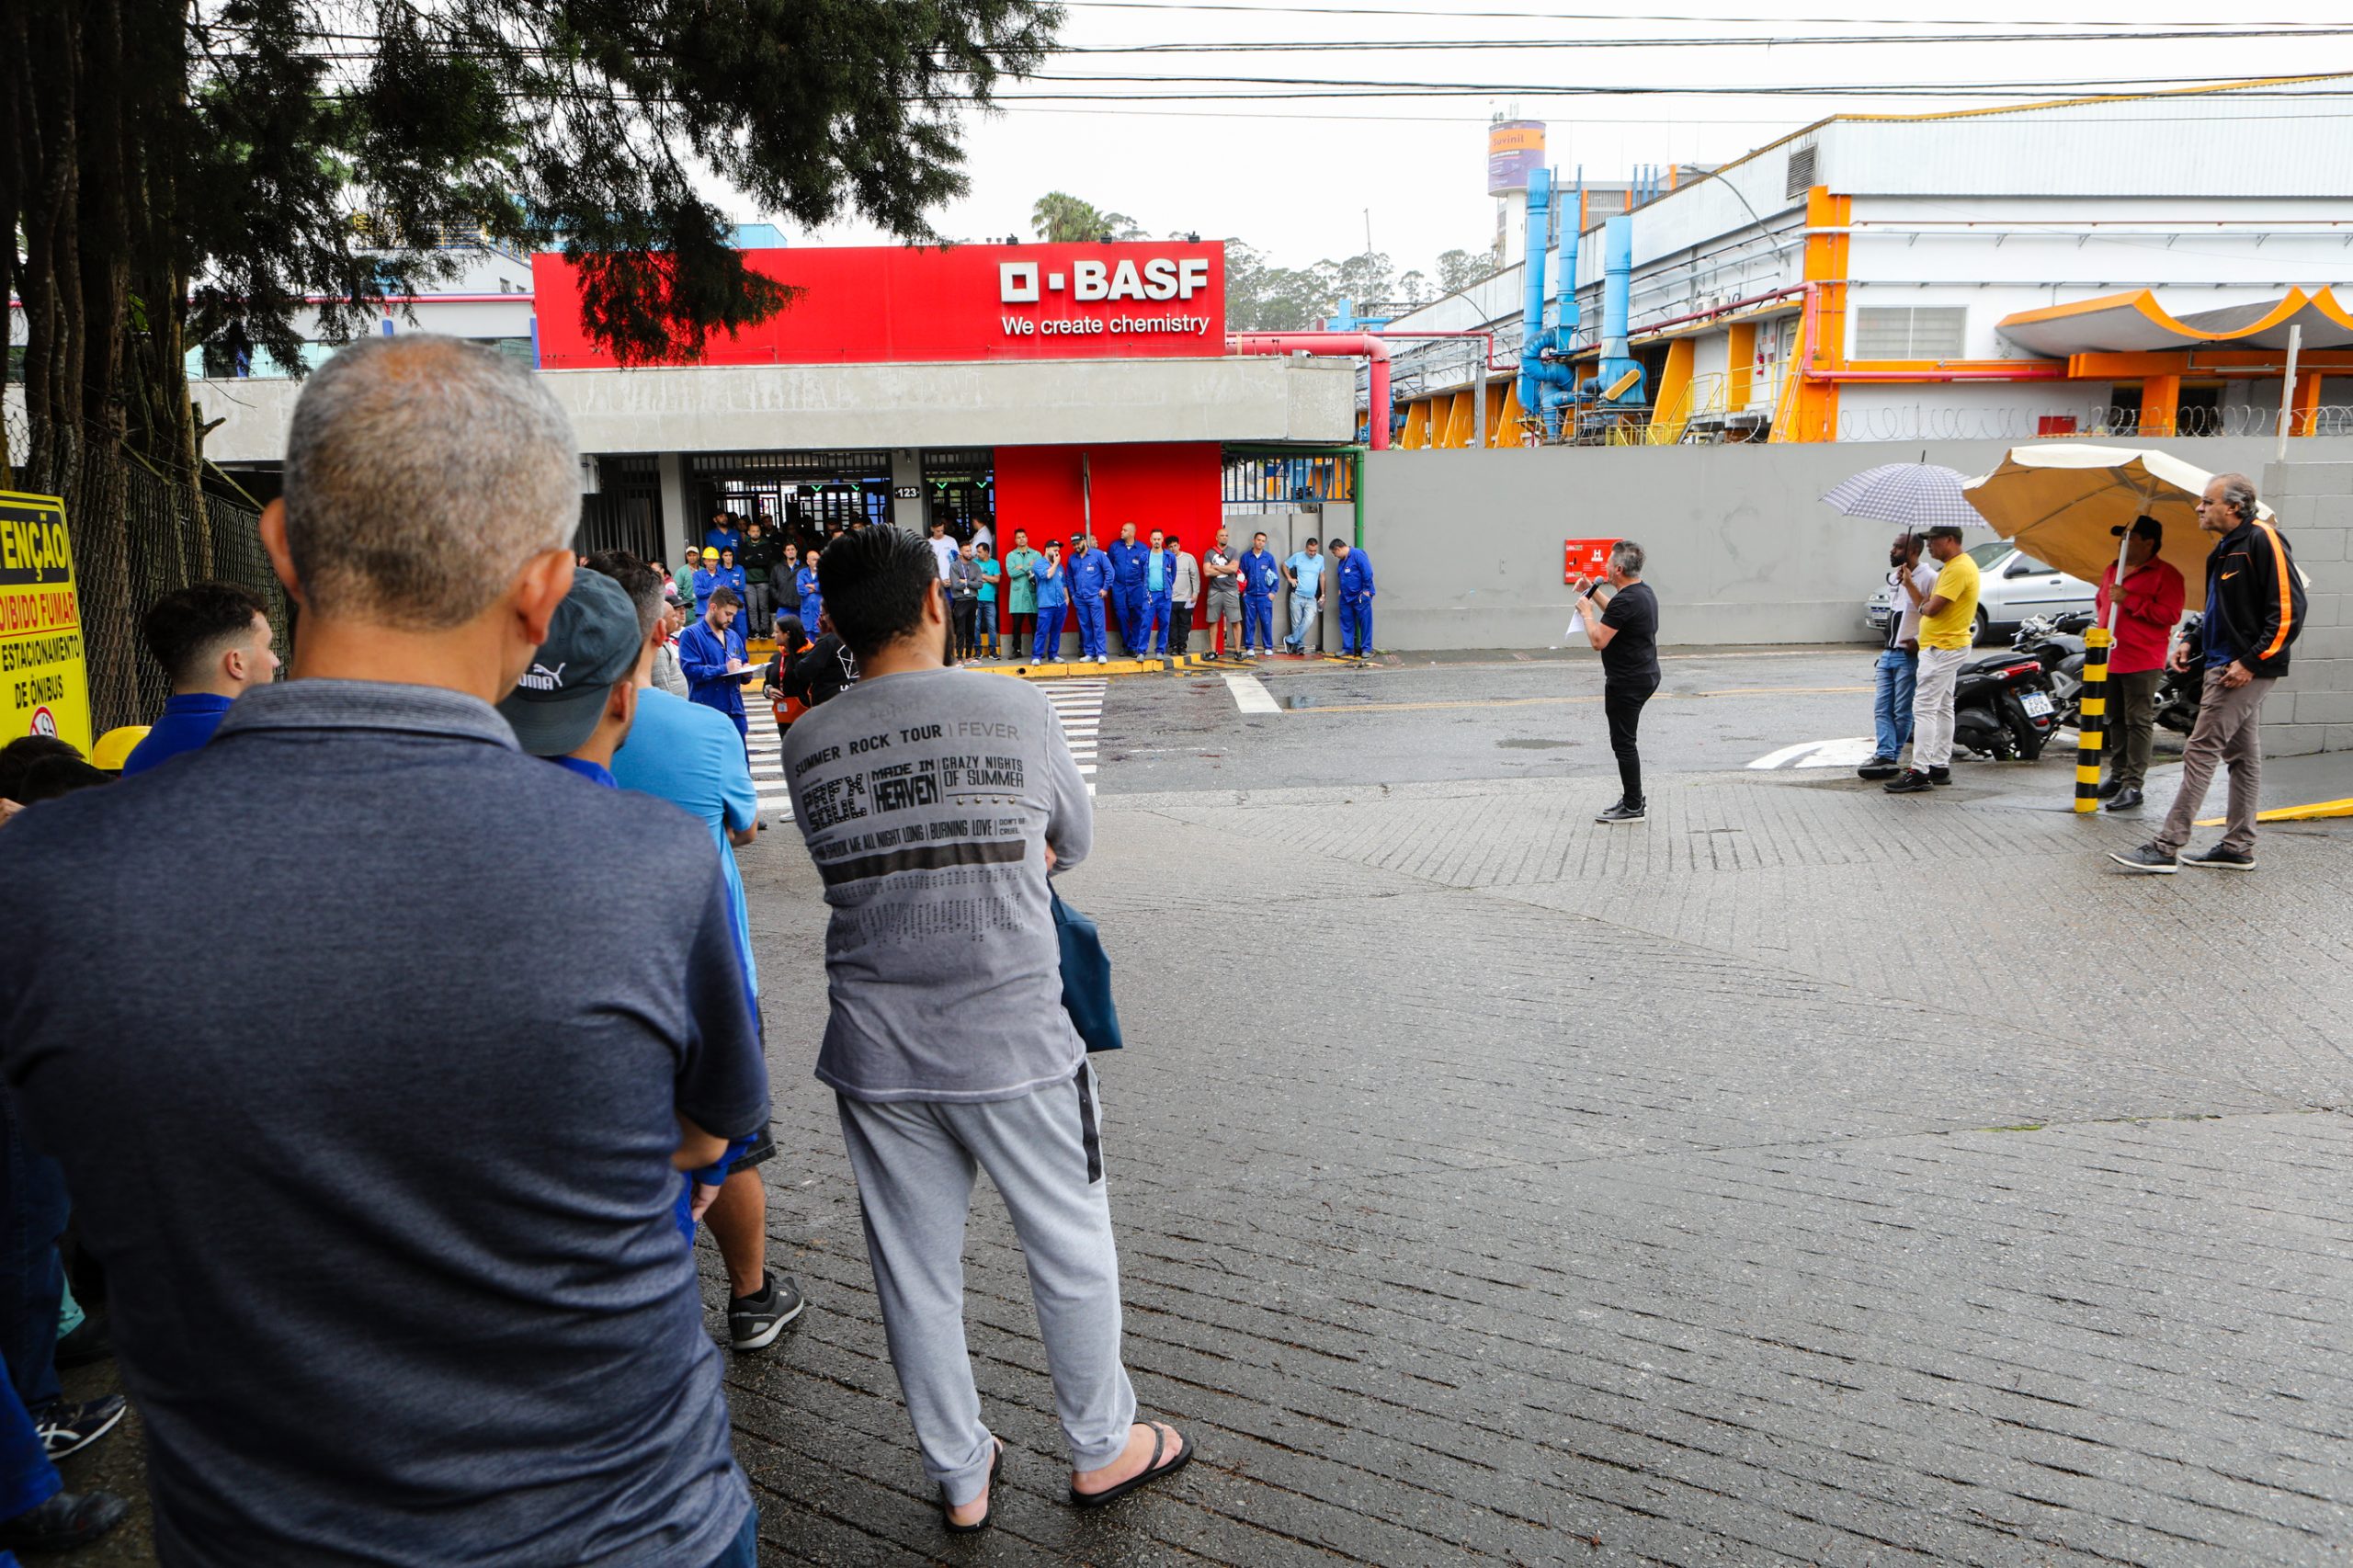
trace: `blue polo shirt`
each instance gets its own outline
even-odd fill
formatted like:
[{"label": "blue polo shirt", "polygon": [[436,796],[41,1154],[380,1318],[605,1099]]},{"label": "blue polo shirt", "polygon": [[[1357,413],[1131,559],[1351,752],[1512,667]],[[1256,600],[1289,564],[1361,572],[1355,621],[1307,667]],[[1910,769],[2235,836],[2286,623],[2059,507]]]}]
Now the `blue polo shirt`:
[{"label": "blue polo shirt", "polygon": [[545,759],[604,789],[619,789],[618,785],[611,772],[603,766],[588,759],[566,756]]},{"label": "blue polo shirt", "polygon": [[1296,552],[1284,563],[1295,578],[1295,592],[1312,597],[1320,591],[1321,579],[1325,567],[1325,559],[1320,552],[1313,556],[1303,551]]},{"label": "blue polo shirt", "polygon": [[756,967],[752,951],[745,892],[728,832],[750,830],[757,818],[758,800],[742,739],[732,723],[714,710],[654,687],[640,690],[635,717],[629,735],[615,755],[610,774],[619,788],[658,797],[687,812],[703,825],[719,852],[721,874],[746,979],[756,991]]},{"label": "blue polo shirt", "polygon": [[[750,1147],[756,1139],[748,1138],[731,1142],[722,1158],[712,1165],[678,1183],[672,1220],[691,1245],[693,1232],[691,1199],[693,1185],[718,1186],[723,1182],[728,1166]],[[604,766],[588,759],[565,756],[546,759],[601,789],[617,790],[619,786],[613,774]],[[748,974],[751,954],[747,944],[743,952]],[[758,1007],[755,992],[747,998],[756,1015]],[[732,850],[722,851],[725,864],[733,866]],[[740,881],[735,890],[740,900]]]},{"label": "blue polo shirt", "polygon": [[125,778],[142,773],[176,756],[200,748],[207,744],[232,705],[232,698],[201,693],[171,696],[149,733],[127,756],[120,771]]},{"label": "blue polo shirt", "polygon": [[[749,1508],[692,1256],[676,1229],[677,1114],[726,1140],[756,1134],[769,1117],[767,1075],[714,852],[699,825],[659,801],[588,787],[518,750],[505,719],[480,699],[437,687],[313,678],[257,687],[241,697],[211,742],[166,770],[48,801],[0,829],[0,1063],[33,1137],[63,1165],[83,1243],[104,1264],[121,1375],[144,1421],[158,1556],[188,1568],[359,1561],[396,1568],[491,1562],[703,1565],[735,1539]],[[222,888],[240,890],[240,941],[219,941]],[[685,869],[677,875],[619,877],[631,866]],[[254,854],[256,824],[267,823],[272,852]]]}]

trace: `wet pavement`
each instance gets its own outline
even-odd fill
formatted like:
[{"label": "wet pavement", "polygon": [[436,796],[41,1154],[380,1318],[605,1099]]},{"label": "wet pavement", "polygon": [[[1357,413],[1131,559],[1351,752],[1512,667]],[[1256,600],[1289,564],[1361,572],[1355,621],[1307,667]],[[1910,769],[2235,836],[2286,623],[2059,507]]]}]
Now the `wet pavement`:
[{"label": "wet pavement", "polygon": [[[1222,675],[1114,682],[1102,710],[1097,853],[1062,885],[1103,926],[1129,1047],[1099,1062],[1131,1369],[1145,1411],[1185,1426],[1201,1456],[1181,1479],[1095,1516],[1073,1511],[1018,1244],[983,1183],[966,1248],[970,1341],[988,1418],[1012,1449],[992,1533],[945,1535],[891,1376],[832,1097],[808,1075],[824,1012],[819,885],[788,827],[746,853],[778,1099],[769,1233],[813,1302],[801,1328],[729,1367],[738,1452],[762,1499],[763,1562],[887,1563],[2320,1563],[2353,1562],[2353,1225],[2344,1199],[2353,1150],[2353,824],[2302,824],[2266,832],[2256,875],[2131,880],[2104,860],[2146,824],[2066,813],[2072,756],[2029,766],[1961,762],[1951,790],[1891,799],[1842,768],[1748,766],[1791,744],[1868,733],[1867,650],[1676,657],[1646,721],[1653,815],[1633,827],[1590,820],[1616,791],[1589,658],[1252,672],[1279,710],[1247,713]],[[2303,789],[2353,795],[2342,766],[2283,769]]]}]

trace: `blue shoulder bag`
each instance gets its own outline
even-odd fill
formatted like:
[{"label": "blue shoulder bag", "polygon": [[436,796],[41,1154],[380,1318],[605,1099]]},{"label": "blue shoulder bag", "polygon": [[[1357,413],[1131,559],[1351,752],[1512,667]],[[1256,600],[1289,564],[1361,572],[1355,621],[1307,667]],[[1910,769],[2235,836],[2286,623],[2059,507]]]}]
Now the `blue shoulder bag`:
[{"label": "blue shoulder bag", "polygon": [[1052,913],[1060,946],[1063,1006],[1089,1052],[1123,1049],[1123,1040],[1111,993],[1109,961],[1094,921],[1069,904],[1050,887]]}]

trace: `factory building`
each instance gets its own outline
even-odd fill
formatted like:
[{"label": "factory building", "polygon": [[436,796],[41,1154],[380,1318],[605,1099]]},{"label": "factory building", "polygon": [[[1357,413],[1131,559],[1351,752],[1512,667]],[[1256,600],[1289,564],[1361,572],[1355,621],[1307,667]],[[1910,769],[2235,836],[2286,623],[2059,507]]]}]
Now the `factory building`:
[{"label": "factory building", "polygon": [[[1918,116],[1839,116],[1815,123],[1713,170],[1677,169],[1595,199],[1556,137],[1547,168],[1494,154],[1489,176],[1521,185],[1526,259],[1472,288],[1390,321],[1392,444],[1405,449],[1554,443],[1881,440],[2269,432],[2285,398],[2296,433],[2343,433],[2353,422],[2353,142],[2343,131],[2353,80],[2340,75]],[[1414,332],[1492,333],[1492,355],[1480,338],[1412,341]]]},{"label": "factory building", "polygon": [[[790,306],[767,321],[711,341],[695,364],[623,369],[583,330],[576,268],[558,255],[540,254],[524,264],[529,287],[504,298],[439,297],[386,310],[385,332],[443,331],[506,346],[518,335],[572,418],[583,455],[584,549],[617,545],[677,561],[716,508],[824,534],[863,519],[923,531],[936,519],[965,538],[981,523],[1068,537],[1090,528],[1107,542],[1125,521],[1208,543],[1237,483],[1282,501],[1349,499],[1352,368],[1346,362],[1230,353],[1221,243],[1151,241],[1105,244],[746,249],[747,264],[799,291]],[[259,373],[199,381],[193,393],[218,426],[207,438],[207,456],[264,499],[273,492],[299,382]],[[468,312],[512,311],[487,326]]]}]

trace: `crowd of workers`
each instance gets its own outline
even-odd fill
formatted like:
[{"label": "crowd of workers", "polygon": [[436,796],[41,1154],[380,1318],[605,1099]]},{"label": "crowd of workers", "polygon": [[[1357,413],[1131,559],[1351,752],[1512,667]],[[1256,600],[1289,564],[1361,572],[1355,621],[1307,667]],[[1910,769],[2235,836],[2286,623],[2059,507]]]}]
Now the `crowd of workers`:
[{"label": "crowd of workers", "polygon": [[[1077,663],[1108,663],[1115,631],[1124,657],[1151,660],[1189,654],[1194,631],[1201,631],[1208,659],[1238,661],[1273,655],[1276,602],[1288,597],[1290,614],[1284,650],[1310,656],[1309,636],[1327,604],[1336,611],[1341,658],[1372,654],[1375,581],[1370,555],[1337,536],[1325,545],[1312,538],[1289,557],[1276,557],[1260,531],[1245,551],[1235,551],[1224,526],[1199,557],[1174,532],[1123,523],[1112,543],[1102,547],[1091,532],[1048,538],[1033,548],[1029,529],[1016,527],[1001,556],[991,522],[980,521],[961,540],[935,518],[926,541],[949,597],[954,656],[961,661],[1062,662],[1065,637],[1075,637]],[[674,570],[661,569],[666,594],[701,622],[718,595],[741,613],[748,638],[774,638],[790,619],[811,640],[822,635],[823,597],[818,566],[829,540],[808,531],[780,539],[760,523],[723,509],[715,513],[701,543]],[[864,530],[855,521],[831,536],[835,542]]]},{"label": "crowd of workers", "polygon": [[[165,1562],[590,1562],[630,1568],[751,1568],[757,1511],[733,1451],[717,1348],[704,1328],[691,1238],[707,1226],[728,1280],[728,1343],[756,1351],[803,1312],[795,1281],[769,1267],[760,1163],[774,1156],[758,974],[735,854],[762,832],[740,719],[665,687],[742,662],[733,582],[711,585],[694,622],[654,567],[621,551],[575,557],[576,460],[568,423],[541,380],[462,342],[409,334],[353,346],[309,379],[292,418],[284,495],[264,512],[262,540],[300,619],[287,681],[259,603],[213,584],[165,597],[145,625],[174,696],[133,758],[110,773],[38,736],[0,749],[0,797],[28,803],[0,828],[1,1199],[17,1221],[0,1255],[0,1548],[70,1549],[118,1527],[126,1506],[104,1492],[63,1493],[53,1463],[119,1422],[124,1401],[62,1402],[53,1368],[108,1335],[145,1424],[156,1549]],[[813,680],[784,752],[797,824],[832,905],[820,1076],[836,1094],[893,1361],[949,1530],[983,1528],[1005,1449],[982,1422],[961,1323],[962,1208],[983,1168],[1021,1230],[1070,1463],[1071,1506],[1100,1507],[1188,1464],[1190,1440],[1138,1413],[1125,1369],[1098,1085],[1064,1007],[1048,877],[1088,853],[1092,801],[1043,691],[954,669],[955,598],[927,542],[878,527],[828,546],[796,606],[823,630],[812,650],[733,677],[790,683],[830,642],[835,678]],[[74,1324],[63,1289],[68,1251],[78,1278],[103,1286],[106,1329]],[[937,936],[952,926],[986,937],[970,962],[938,964]]]}]

